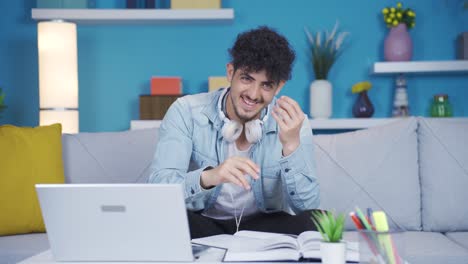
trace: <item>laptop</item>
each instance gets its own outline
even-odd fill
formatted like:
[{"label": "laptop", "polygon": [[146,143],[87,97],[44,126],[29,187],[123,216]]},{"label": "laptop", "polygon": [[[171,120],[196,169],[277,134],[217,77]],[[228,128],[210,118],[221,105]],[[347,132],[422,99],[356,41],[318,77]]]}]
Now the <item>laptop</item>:
[{"label": "laptop", "polygon": [[37,184],[36,188],[45,225],[52,253],[56,261],[194,261],[182,186],[177,184]]}]

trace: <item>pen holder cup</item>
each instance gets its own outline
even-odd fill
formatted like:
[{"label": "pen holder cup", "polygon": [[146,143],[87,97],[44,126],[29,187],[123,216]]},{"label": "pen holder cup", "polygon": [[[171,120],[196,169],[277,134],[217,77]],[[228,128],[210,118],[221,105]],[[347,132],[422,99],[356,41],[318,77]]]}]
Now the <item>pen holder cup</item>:
[{"label": "pen holder cup", "polygon": [[400,231],[381,232],[365,230],[358,230],[359,242],[359,253],[360,263],[381,264],[405,264],[405,245],[404,233]]}]

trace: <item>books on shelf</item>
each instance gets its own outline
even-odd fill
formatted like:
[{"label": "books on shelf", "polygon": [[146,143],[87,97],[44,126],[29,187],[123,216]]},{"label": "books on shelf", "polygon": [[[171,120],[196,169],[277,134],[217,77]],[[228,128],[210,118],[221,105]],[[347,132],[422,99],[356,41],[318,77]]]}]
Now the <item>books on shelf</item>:
[{"label": "books on shelf", "polygon": [[[231,236],[226,234],[196,239],[192,239],[192,243],[228,249],[223,261],[232,262],[255,261],[297,261],[302,259],[321,260],[320,247],[320,242],[322,238],[319,232],[315,231],[306,231],[297,236],[283,234],[252,231],[240,231]],[[359,250],[357,242],[346,242],[347,247],[346,260],[350,262],[359,262]]]}]

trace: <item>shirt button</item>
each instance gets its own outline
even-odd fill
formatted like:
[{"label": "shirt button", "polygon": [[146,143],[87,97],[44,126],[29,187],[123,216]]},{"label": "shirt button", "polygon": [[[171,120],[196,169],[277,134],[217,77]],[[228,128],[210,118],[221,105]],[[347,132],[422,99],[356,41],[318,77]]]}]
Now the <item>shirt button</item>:
[{"label": "shirt button", "polygon": [[290,170],[290,168],[286,168],[285,171],[287,174]]},{"label": "shirt button", "polygon": [[295,195],[295,193],[296,192],[292,191],[291,190],[290,195]]}]

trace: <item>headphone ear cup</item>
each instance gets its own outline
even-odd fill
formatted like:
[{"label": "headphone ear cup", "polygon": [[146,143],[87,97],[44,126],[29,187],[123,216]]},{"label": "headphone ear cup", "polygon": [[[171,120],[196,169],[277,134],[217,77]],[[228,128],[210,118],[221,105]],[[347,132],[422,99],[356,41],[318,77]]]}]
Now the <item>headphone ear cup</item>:
[{"label": "headphone ear cup", "polygon": [[243,126],[239,123],[235,121],[228,120],[227,122],[226,120],[222,128],[222,134],[225,140],[231,143],[232,142],[236,140],[240,135],[243,129]]},{"label": "headphone ear cup", "polygon": [[256,119],[248,122],[245,125],[245,132],[246,138],[249,143],[257,143],[262,138],[263,132],[263,122],[260,120]]}]

